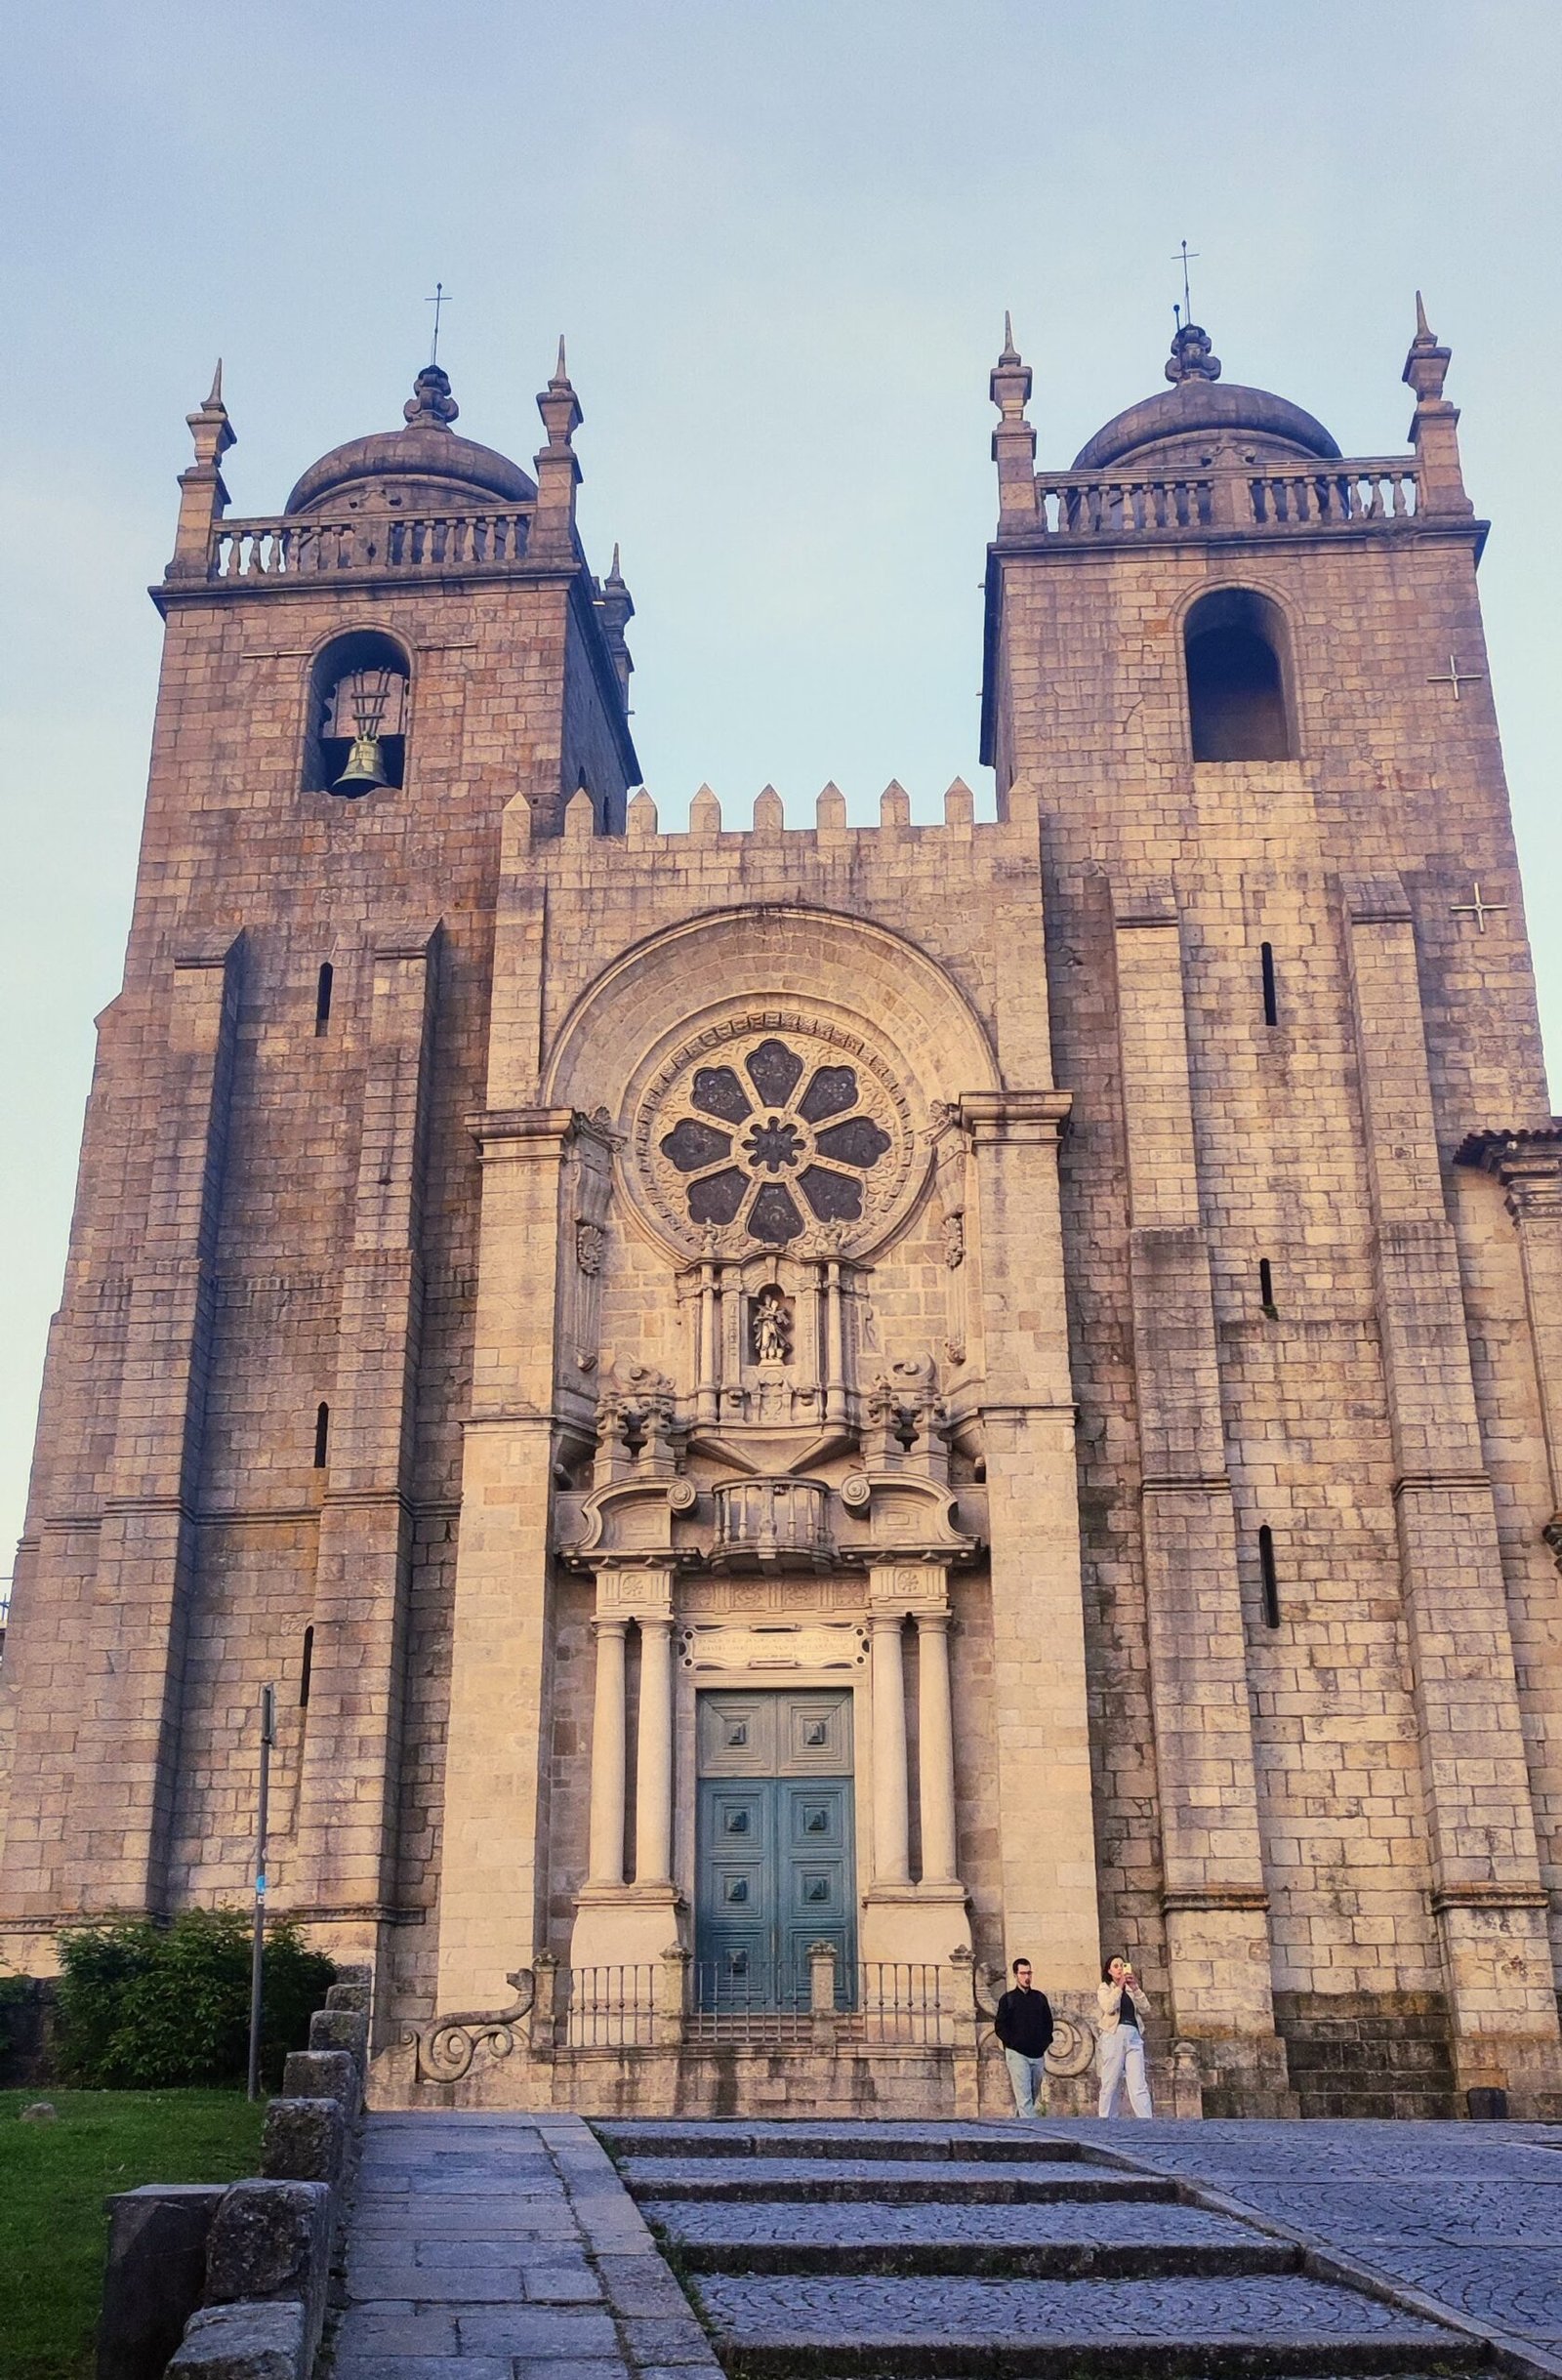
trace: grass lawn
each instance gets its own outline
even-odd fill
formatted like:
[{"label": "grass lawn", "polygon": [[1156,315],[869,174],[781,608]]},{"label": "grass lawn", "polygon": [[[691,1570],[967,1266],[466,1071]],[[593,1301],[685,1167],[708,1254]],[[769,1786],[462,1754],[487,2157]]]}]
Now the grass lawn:
[{"label": "grass lawn", "polygon": [[[44,2089],[0,2092],[0,2380],[91,2380],[107,2228],[102,2202],[107,2195],[152,2182],[208,2182],[233,2179],[256,2170],[265,2103],[252,2107],[241,2092],[194,2089],[154,2092]],[[42,2096],[59,2111],[56,2123],[21,2124],[18,2113]]]}]

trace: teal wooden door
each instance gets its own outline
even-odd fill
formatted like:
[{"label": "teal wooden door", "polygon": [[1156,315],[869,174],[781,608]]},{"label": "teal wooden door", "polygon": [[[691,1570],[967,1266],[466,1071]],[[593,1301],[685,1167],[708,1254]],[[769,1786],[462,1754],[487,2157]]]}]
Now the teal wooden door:
[{"label": "teal wooden door", "polygon": [[696,1980],[699,2004],[707,2008],[796,2009],[809,2005],[808,1947],[817,1940],[837,1949],[838,2003],[851,2006],[855,1997],[855,1921],[854,1803],[850,1759],[850,1696],[831,1691],[767,1694],[745,1692],[701,1695],[699,1718],[700,1765],[696,1832]]}]

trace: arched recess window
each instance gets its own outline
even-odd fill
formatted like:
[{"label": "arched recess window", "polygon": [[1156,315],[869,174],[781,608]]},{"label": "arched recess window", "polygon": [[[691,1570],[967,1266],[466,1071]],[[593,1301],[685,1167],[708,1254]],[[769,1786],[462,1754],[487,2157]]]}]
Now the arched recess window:
[{"label": "arched recess window", "polygon": [[1288,646],[1284,620],[1277,607],[1265,597],[1246,589],[1221,589],[1200,598],[1189,611],[1183,633],[1193,758],[1197,761],[1272,760],[1295,758]]},{"label": "arched recess window", "polygon": [[392,638],[377,631],[358,631],[335,639],[316,657],[311,676],[304,768],[304,790],[358,798],[384,787],[401,787],[405,777],[410,672],[407,655]]}]

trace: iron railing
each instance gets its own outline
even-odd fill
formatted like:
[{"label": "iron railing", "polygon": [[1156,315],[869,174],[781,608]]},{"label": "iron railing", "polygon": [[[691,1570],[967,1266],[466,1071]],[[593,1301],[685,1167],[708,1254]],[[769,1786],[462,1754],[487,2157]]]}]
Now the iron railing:
[{"label": "iron railing", "polygon": [[651,1963],[626,1963],[571,1968],[564,2027],[566,2045],[572,2049],[650,2048],[657,2045],[656,1969]]}]

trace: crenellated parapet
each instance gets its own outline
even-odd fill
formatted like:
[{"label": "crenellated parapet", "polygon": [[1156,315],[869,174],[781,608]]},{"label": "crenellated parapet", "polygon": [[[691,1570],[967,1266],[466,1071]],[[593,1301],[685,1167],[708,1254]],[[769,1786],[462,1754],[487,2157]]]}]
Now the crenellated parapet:
[{"label": "crenellated parapet", "polygon": [[[642,786],[629,802],[624,840],[633,850],[664,845],[677,852],[692,843],[732,842],[739,839],[760,843],[784,836],[789,857],[804,838],[824,851],[859,848],[867,838],[916,839],[943,834],[964,840],[981,836],[1006,820],[976,821],[973,790],[959,776],[946,789],[941,819],[912,822],[910,793],[895,779],[881,794],[877,823],[848,824],[845,798],[832,780],[817,794],[812,824],[789,824],[781,796],[768,784],[755,798],[749,819],[728,818],[717,794],[703,784],[691,800],[685,826],[663,828],[653,794]],[[563,841],[586,843],[603,833],[600,818],[588,794],[579,791],[564,808]],[[1003,805],[1025,800],[1020,788]]]}]

